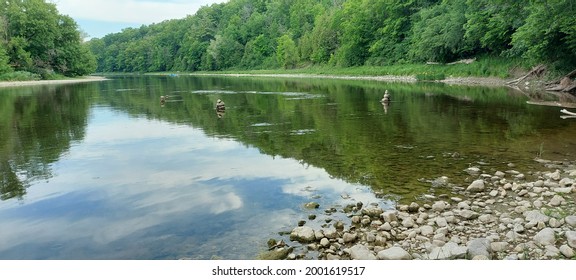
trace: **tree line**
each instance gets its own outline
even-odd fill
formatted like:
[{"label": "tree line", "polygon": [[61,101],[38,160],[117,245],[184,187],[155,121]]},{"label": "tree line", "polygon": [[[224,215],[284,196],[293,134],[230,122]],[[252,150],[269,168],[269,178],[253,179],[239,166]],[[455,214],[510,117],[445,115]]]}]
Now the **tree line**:
[{"label": "tree line", "polygon": [[48,79],[61,75],[73,77],[93,73],[96,69],[96,61],[94,55],[83,41],[77,23],[70,17],[59,13],[54,3],[48,3],[44,0],[5,0],[0,2],[0,78],[9,79],[23,75],[27,78],[33,77]]},{"label": "tree line", "polygon": [[226,3],[204,6],[194,14],[182,19],[175,19],[125,30],[89,41],[89,46],[96,56],[99,72],[210,71],[214,70],[292,68],[310,65],[328,65],[347,67],[367,65],[376,66],[407,63],[437,62],[442,63],[468,58],[485,56],[524,59],[531,63],[545,63],[561,69],[572,69],[576,64],[576,2],[561,0],[536,0],[526,1],[504,0],[321,0],[317,1],[299,0],[231,0]]}]

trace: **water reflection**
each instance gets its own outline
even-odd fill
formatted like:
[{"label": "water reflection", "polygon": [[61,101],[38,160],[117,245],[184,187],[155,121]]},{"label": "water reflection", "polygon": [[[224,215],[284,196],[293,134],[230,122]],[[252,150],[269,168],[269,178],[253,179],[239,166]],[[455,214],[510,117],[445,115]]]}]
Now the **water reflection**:
[{"label": "water reflection", "polygon": [[[99,83],[50,87],[3,89],[0,98],[0,165],[2,176],[0,211],[0,259],[141,259],[210,258],[253,259],[265,244],[265,240],[291,228],[311,212],[301,207],[306,201],[320,202],[317,221],[307,222],[319,227],[326,215],[322,209],[359,201],[390,207],[397,201],[419,199],[425,194],[437,195],[447,191],[433,187],[430,181],[445,175],[455,182],[464,180],[463,169],[481,162],[494,170],[506,170],[511,162],[520,169],[544,148],[546,158],[573,157],[576,149],[576,122],[561,122],[556,108],[533,106],[526,103],[526,98],[506,89],[451,87],[432,84],[412,85],[357,81],[303,80],[197,77],[125,77]],[[393,102],[385,105],[379,102],[385,89],[393,93]],[[226,101],[225,115],[214,108],[219,98]]]}]

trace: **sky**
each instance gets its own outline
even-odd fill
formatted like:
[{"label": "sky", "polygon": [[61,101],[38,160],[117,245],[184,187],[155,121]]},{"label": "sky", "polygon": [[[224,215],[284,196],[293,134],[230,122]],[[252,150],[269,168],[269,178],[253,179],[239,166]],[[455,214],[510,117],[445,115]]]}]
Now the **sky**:
[{"label": "sky", "polygon": [[56,5],[60,14],[67,15],[73,18],[76,22],[81,30],[88,34],[87,40],[91,38],[101,38],[108,34],[120,32],[124,29],[130,27],[137,28],[143,25],[148,25],[170,19],[178,19],[195,14],[197,10],[203,6],[208,6],[215,3],[221,3],[229,1],[227,0],[48,0]]}]

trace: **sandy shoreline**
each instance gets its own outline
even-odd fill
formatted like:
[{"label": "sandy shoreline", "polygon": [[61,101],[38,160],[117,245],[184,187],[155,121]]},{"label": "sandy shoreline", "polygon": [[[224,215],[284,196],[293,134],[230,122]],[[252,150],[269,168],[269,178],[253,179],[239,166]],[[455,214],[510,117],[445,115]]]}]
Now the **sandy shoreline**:
[{"label": "sandy shoreline", "polygon": [[[418,81],[415,76],[401,76],[389,75],[371,76],[333,75],[311,74],[220,74],[216,73],[200,74],[191,73],[190,75],[205,76],[218,76],[241,77],[255,77],[300,78],[340,79],[353,80],[369,80],[391,82],[402,82],[413,83]],[[508,80],[491,77],[448,77],[445,79],[436,81],[436,82],[449,84],[462,85],[493,86],[507,86]]]},{"label": "sandy shoreline", "polygon": [[[416,76],[396,76],[392,75],[370,76],[333,75],[311,74],[222,74],[214,73],[204,74],[191,73],[181,75],[202,76],[217,76],[240,77],[260,77],[283,78],[302,78],[325,79],[363,80],[368,80],[388,82],[396,82],[413,83],[417,82]],[[9,87],[27,86],[78,83],[100,81],[107,80],[107,78],[99,76],[87,76],[85,77],[76,79],[56,80],[24,81],[0,81],[0,88]],[[447,77],[446,79],[437,81],[436,82],[449,84],[462,85],[489,86],[507,86],[507,80],[498,78],[474,77]]]},{"label": "sandy shoreline", "polygon": [[28,81],[0,81],[0,88],[10,87],[27,86],[43,85],[66,84],[79,83],[99,81],[107,80],[106,78],[97,76],[86,76],[86,77],[74,79],[58,80],[50,80]]}]

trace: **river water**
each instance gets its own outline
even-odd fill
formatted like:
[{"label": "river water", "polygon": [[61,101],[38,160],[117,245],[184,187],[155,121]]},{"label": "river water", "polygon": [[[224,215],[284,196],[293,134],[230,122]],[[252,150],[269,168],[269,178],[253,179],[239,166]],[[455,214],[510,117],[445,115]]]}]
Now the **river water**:
[{"label": "river water", "polygon": [[[560,108],[527,104],[529,97],[508,88],[467,87],[428,83],[413,84],[331,79],[186,76],[114,76],[106,81],[77,84],[0,88],[0,259],[256,259],[269,238],[288,240],[286,234],[301,220],[316,228],[344,218],[342,212],[331,213],[330,209],[360,202],[388,208],[409,201],[425,201],[428,196],[450,195],[450,190],[434,184],[435,179],[445,175],[452,184],[465,186],[470,179],[464,169],[481,165],[483,170],[527,170],[536,164],[534,158],[573,160],[576,154],[576,119],[560,119]],[[379,102],[387,89],[393,100],[386,106]],[[227,104],[224,112],[216,112],[215,105],[219,98]],[[302,206],[308,202],[319,202],[319,209],[307,209]]]}]

